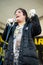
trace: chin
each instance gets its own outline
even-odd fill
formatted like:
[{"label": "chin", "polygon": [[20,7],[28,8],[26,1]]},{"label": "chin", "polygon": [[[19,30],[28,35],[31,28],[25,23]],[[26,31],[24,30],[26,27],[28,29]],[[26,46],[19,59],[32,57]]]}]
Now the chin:
[{"label": "chin", "polygon": [[18,19],[16,20],[18,23],[22,21]]}]

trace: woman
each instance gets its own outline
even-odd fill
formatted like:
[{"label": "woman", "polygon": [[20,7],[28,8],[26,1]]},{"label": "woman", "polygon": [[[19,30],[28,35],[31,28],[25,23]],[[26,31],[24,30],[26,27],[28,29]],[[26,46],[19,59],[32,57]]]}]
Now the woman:
[{"label": "woman", "polygon": [[[41,29],[38,16],[34,13],[33,14],[30,20],[25,9],[21,8],[19,8],[15,11],[16,21],[12,27],[7,41],[8,43],[8,45],[6,53],[4,65],[14,65],[12,64],[17,65],[39,65],[38,62],[36,51],[36,46],[35,48],[34,41],[33,40],[34,36],[39,35],[41,33]],[[4,40],[5,40],[8,30],[9,25],[7,25],[4,32],[2,37],[3,39]]]}]

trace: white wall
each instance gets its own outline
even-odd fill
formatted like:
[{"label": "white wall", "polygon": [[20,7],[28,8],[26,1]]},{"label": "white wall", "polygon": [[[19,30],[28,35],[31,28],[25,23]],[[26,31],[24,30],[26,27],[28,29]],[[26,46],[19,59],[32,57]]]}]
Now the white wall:
[{"label": "white wall", "polygon": [[43,35],[43,19],[40,20],[41,28],[42,30],[40,35]]},{"label": "white wall", "polygon": [[39,16],[43,15],[43,0],[0,0],[0,21],[5,22],[6,24],[7,19],[13,17],[15,15],[13,15],[15,10],[20,7],[25,8],[27,11],[29,16],[29,10],[33,8],[35,8],[37,12],[38,16]]}]

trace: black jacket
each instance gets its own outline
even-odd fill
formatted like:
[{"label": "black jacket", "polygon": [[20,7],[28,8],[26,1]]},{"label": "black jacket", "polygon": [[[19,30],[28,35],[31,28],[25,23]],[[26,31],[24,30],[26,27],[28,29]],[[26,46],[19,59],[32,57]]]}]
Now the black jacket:
[{"label": "black jacket", "polygon": [[[22,64],[26,65],[30,65],[28,64],[33,65],[38,65],[37,56],[36,52],[36,48],[33,40],[34,36],[39,35],[41,32],[41,28],[38,17],[36,14],[35,16],[30,19],[32,20],[27,21],[25,25],[24,24],[23,32],[21,40],[20,50],[19,54],[19,58],[18,61],[19,59],[18,65],[24,65]],[[7,39],[8,45],[7,50],[5,56],[6,54],[5,59],[5,63],[3,64],[8,65],[12,65],[13,63],[14,54],[13,53],[13,38],[14,40],[13,36],[15,35],[13,35],[17,25],[19,24],[15,23],[10,32],[8,40]],[[3,34],[2,38],[5,40],[8,30],[9,26],[7,26]]]}]

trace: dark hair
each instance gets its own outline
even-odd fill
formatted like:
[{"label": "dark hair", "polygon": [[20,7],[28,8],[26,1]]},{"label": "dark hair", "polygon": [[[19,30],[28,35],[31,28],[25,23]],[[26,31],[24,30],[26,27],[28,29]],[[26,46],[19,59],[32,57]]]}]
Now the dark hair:
[{"label": "dark hair", "polygon": [[19,8],[17,9],[16,10],[14,14],[15,14],[17,10],[20,10],[24,13],[22,14],[26,16],[26,22],[28,18],[28,15],[25,9],[21,8]]}]

